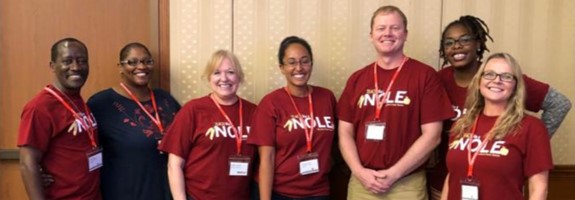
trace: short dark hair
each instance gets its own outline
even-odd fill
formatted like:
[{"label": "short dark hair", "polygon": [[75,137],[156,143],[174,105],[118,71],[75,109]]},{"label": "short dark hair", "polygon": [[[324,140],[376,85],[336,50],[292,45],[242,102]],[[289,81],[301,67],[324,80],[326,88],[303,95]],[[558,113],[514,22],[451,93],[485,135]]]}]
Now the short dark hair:
[{"label": "short dark hair", "polygon": [[130,50],[136,48],[141,48],[145,50],[149,57],[150,56],[151,58],[151,54],[148,48],[144,45],[138,42],[133,42],[124,46],[120,51],[119,57],[119,61],[120,61],[124,60],[127,57]]},{"label": "short dark hair", "polygon": [[292,44],[297,43],[297,44],[301,44],[308,52],[310,56],[311,61],[313,62],[313,55],[311,47],[308,42],[304,39],[296,36],[290,36],[285,38],[284,38],[280,44],[280,47],[278,52],[278,56],[279,64],[283,65],[284,64],[283,57],[284,59],[286,49]]},{"label": "short dark hair", "polygon": [[58,49],[60,45],[66,42],[75,42],[81,44],[81,45],[84,49],[86,52],[87,57],[88,55],[88,50],[85,44],[76,38],[69,37],[67,38],[66,38],[59,40],[52,45],[51,50],[51,61],[54,62],[55,62],[57,58],[59,53]]}]

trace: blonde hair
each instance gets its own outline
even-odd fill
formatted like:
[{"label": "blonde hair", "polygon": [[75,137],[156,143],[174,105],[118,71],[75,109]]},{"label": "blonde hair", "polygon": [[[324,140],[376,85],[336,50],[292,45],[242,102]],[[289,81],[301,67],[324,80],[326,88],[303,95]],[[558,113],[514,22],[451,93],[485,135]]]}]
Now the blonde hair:
[{"label": "blonde hair", "polygon": [[231,52],[226,50],[216,50],[218,51],[214,52],[209,60],[206,65],[204,71],[202,75],[202,78],[209,81],[210,77],[210,76],[220,65],[224,59],[228,58],[234,67],[237,74],[241,83],[244,79],[244,74],[240,63],[236,56]]},{"label": "blonde hair", "polygon": [[371,18],[370,28],[370,32],[373,31],[373,27],[375,18],[380,14],[386,14],[395,13],[399,14],[402,19],[404,27],[405,27],[405,31],[407,31],[407,18],[406,16],[398,7],[390,5],[386,5],[388,6],[382,6],[377,9],[373,14]]},{"label": "blonde hair", "polygon": [[451,133],[460,138],[471,131],[475,121],[479,116],[483,110],[485,105],[485,101],[483,96],[480,91],[480,82],[482,77],[482,73],[491,59],[502,59],[511,67],[512,72],[516,79],[516,83],[514,91],[509,98],[504,113],[498,117],[493,127],[488,135],[489,139],[501,139],[509,134],[515,134],[520,127],[520,123],[525,114],[524,101],[526,95],[525,92],[525,85],[523,79],[523,75],[519,65],[513,57],[506,53],[495,53],[489,57],[485,63],[480,68],[473,78],[468,89],[468,93],[465,104],[467,111],[455,124],[451,130]]}]

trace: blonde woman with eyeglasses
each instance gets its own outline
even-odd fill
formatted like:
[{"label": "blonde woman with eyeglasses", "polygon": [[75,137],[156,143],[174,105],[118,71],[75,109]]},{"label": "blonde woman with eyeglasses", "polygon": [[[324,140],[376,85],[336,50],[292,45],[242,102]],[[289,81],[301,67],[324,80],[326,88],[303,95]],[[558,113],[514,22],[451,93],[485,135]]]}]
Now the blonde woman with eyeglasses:
[{"label": "blonde woman with eyeglasses", "polygon": [[497,53],[490,56],[471,81],[465,106],[468,112],[456,122],[451,130],[447,160],[448,174],[444,184],[441,198],[450,200],[471,199],[496,199],[517,200],[524,199],[523,192],[524,184],[527,179],[529,186],[528,190],[530,199],[546,199],[549,170],[553,168],[549,138],[545,125],[537,118],[525,113],[525,85],[520,67],[511,55],[504,53]]}]

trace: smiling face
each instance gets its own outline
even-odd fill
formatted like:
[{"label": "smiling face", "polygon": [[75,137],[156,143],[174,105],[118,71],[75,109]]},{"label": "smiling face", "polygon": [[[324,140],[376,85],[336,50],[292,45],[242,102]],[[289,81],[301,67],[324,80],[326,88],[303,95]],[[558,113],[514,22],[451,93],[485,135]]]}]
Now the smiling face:
[{"label": "smiling face", "polygon": [[88,55],[86,47],[80,43],[72,41],[65,41],[58,45],[57,49],[58,53],[55,59],[50,62],[50,67],[55,75],[56,79],[55,86],[59,89],[64,92],[79,92],[81,88],[85,83],[88,77],[89,73]]},{"label": "smiling face", "polygon": [[147,87],[152,78],[153,67],[153,61],[151,56],[144,48],[135,46],[128,51],[126,57],[121,60],[120,67],[121,78],[125,84],[136,87]]},{"label": "smiling face", "polygon": [[220,63],[209,76],[209,85],[213,92],[213,96],[219,103],[226,102],[235,102],[236,97],[237,99],[236,93],[239,87],[241,80],[237,68],[233,63],[228,57],[223,57]]},{"label": "smiling face", "polygon": [[307,83],[311,76],[313,65],[310,55],[306,48],[302,45],[298,43],[292,43],[286,48],[285,53],[283,60],[283,64],[280,65],[281,72],[285,77],[287,82],[288,88],[307,88]]},{"label": "smiling face", "polygon": [[461,68],[476,65],[478,64],[478,54],[477,50],[479,47],[479,43],[469,30],[461,24],[455,24],[446,31],[442,40],[442,47],[445,54],[445,59],[449,62],[452,67]]},{"label": "smiling face", "polygon": [[[484,98],[486,106],[489,104],[494,105],[507,106],[508,101],[515,91],[517,80],[516,78],[505,80],[504,76],[515,76],[512,68],[506,60],[502,58],[493,58],[488,61],[485,66],[479,83],[480,93]],[[488,80],[493,78],[493,80]]]},{"label": "smiling face", "polygon": [[370,39],[375,48],[379,55],[386,56],[391,56],[403,53],[403,49],[407,36],[407,27],[405,27],[403,19],[400,14],[396,12],[392,12],[384,13],[381,12],[373,18],[373,22],[371,31],[370,35]]}]

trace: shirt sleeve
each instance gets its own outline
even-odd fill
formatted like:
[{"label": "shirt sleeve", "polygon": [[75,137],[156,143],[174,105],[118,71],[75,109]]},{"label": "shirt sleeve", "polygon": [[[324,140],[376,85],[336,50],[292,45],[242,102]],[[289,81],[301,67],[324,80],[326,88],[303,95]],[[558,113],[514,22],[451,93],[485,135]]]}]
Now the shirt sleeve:
[{"label": "shirt sleeve", "polygon": [[424,91],[421,108],[421,124],[424,124],[437,121],[442,121],[451,118],[455,116],[455,112],[454,112],[444,87],[439,78],[436,72],[431,69],[427,71],[426,79],[424,87]]},{"label": "shirt sleeve", "polygon": [[247,143],[259,146],[275,146],[276,126],[279,116],[275,113],[273,104],[268,98],[264,97],[256,109],[251,124],[253,129],[248,136]]},{"label": "shirt sleeve", "polygon": [[36,148],[42,152],[45,152],[48,148],[53,131],[52,130],[53,128],[50,121],[52,117],[44,115],[38,110],[34,108],[25,108],[21,115],[21,119],[19,127],[19,133],[18,137],[17,146],[21,147],[28,146]]},{"label": "shirt sleeve", "polygon": [[162,151],[174,154],[179,156],[182,158],[187,158],[190,151],[193,145],[193,136],[196,126],[193,113],[193,106],[189,105],[181,109],[176,115],[172,123],[163,138],[159,148]]},{"label": "shirt sleeve", "polygon": [[545,83],[535,80],[525,75],[523,75],[524,83],[525,81],[526,90],[526,94],[525,105],[527,110],[534,112],[538,112],[541,110],[544,99],[549,90],[549,85]]},{"label": "shirt sleeve", "polygon": [[527,142],[525,154],[524,165],[524,176],[529,177],[540,172],[552,169],[553,165],[551,152],[550,141],[546,128],[540,120],[533,117],[531,123],[527,126],[523,126],[526,130],[525,135]]},{"label": "shirt sleeve", "polygon": [[355,74],[349,78],[337,104],[337,116],[338,120],[340,120],[348,122],[353,123],[353,117],[354,112],[353,111],[354,105],[353,103],[354,89],[353,85]]},{"label": "shirt sleeve", "polygon": [[548,92],[542,105],[543,112],[541,116],[541,119],[544,123],[548,131],[548,133],[551,137],[555,133],[561,124],[564,120],[568,113],[571,108],[571,103],[569,99],[565,95],[560,93],[554,89],[550,87]]}]

